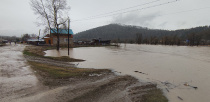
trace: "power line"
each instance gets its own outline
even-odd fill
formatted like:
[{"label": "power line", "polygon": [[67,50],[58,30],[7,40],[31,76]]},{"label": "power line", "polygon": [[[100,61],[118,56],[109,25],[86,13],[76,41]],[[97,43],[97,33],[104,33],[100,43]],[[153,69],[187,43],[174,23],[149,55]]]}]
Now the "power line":
[{"label": "power line", "polygon": [[[167,14],[157,15],[151,17],[156,17],[163,16],[176,14],[183,13],[196,11],[206,9],[210,9],[210,7],[202,7],[204,8],[199,8],[187,10],[175,12],[169,13]],[[144,18],[146,17],[142,17],[140,18]]]},{"label": "power line", "polygon": [[[154,17],[163,16],[170,15],[182,13],[190,12],[197,11],[205,9],[210,9],[210,7],[205,7],[201,8],[198,8],[187,10],[175,12],[166,14],[158,15],[157,15]],[[108,21],[104,21],[102,22],[106,22]],[[146,17],[141,17],[144,18]],[[88,22],[89,22],[89,21],[88,20]],[[74,25],[74,27],[75,27],[75,26]]]},{"label": "power line", "polygon": [[[104,13],[104,16],[91,17],[83,19],[75,20],[71,21],[74,22],[75,22],[87,20],[96,19],[106,17],[112,16],[120,14],[122,14],[130,12],[138,11],[151,8],[160,6],[172,3],[179,1],[180,0],[174,0],[172,1],[163,3],[155,5],[142,8],[133,10],[131,10],[119,13],[109,14],[111,15],[105,15]],[[113,12],[115,12],[114,10]],[[151,3],[151,2],[150,1],[150,3]],[[124,8],[124,10],[125,10],[125,9]],[[118,9],[118,11],[119,11],[119,10]],[[110,13],[111,13],[111,12],[110,11]]]},{"label": "power line", "polygon": [[84,18],[85,19],[96,17],[105,15],[110,14],[117,12],[123,11],[129,9],[135,8],[141,6],[147,5],[153,3],[160,1],[162,0],[156,0],[154,1],[153,1],[146,3],[134,6],[133,6],[126,8],[121,9],[109,12],[100,14],[90,17]]},{"label": "power line", "polygon": [[[198,8],[189,10],[180,11],[166,14],[158,15],[153,16],[151,17],[156,17],[163,16],[176,14],[183,13],[196,11],[206,9],[210,9],[210,7],[206,7],[202,8]],[[144,18],[146,17],[142,17],[140,18]]]},{"label": "power line", "polygon": [[157,16],[163,16],[167,15],[176,14],[183,13],[196,11],[206,9],[210,9],[210,7],[202,7],[204,8],[199,8],[188,10],[176,12],[166,14],[160,15]]},{"label": "power line", "polygon": [[[166,14],[159,15],[155,15],[155,17],[163,16],[170,15],[183,13],[196,11],[206,9],[210,9],[210,7],[202,7],[204,8],[199,8],[187,10],[175,12],[170,13]],[[143,17],[141,18],[146,18],[144,17]],[[154,16],[153,15],[153,17],[154,17]]]},{"label": "power line", "polygon": [[[187,10],[175,12],[166,14],[158,15],[156,15],[156,17],[161,16],[171,15],[176,14],[190,12],[197,11],[205,9],[210,9],[210,7],[206,7],[202,8],[199,8]],[[144,18],[143,16],[142,18]],[[107,21],[106,20],[106,22],[107,22]]]}]

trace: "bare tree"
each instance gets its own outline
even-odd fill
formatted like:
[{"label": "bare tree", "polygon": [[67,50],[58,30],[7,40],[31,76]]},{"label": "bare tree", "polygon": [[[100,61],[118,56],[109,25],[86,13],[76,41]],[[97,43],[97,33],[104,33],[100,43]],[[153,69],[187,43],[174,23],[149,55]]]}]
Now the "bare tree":
[{"label": "bare tree", "polygon": [[67,1],[65,0],[31,0],[30,4],[32,8],[35,13],[35,14],[39,15],[39,19],[40,19],[42,23],[38,23],[38,25],[44,25],[45,27],[45,33],[51,30],[51,28],[54,28],[58,31],[53,31],[56,32],[57,32],[57,50],[59,50],[59,34],[58,29],[59,31],[59,25],[61,25],[66,26],[66,22],[68,19],[68,11],[70,8],[71,7],[67,6]]}]

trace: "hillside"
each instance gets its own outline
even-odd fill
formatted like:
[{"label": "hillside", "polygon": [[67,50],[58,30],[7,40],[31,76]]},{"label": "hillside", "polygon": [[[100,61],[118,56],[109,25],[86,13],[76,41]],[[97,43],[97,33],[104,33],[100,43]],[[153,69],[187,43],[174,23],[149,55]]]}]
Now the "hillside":
[{"label": "hillside", "polygon": [[173,31],[167,30],[153,29],[145,28],[137,26],[133,26],[114,24],[110,24],[108,25],[107,25],[99,27],[82,32],[75,34],[74,37],[75,40],[90,40],[94,38],[98,38],[114,40],[120,39],[122,41],[127,40],[136,40],[137,34],[137,33],[141,34],[143,39],[148,38],[155,37],[159,39],[165,36],[174,36],[178,37],[183,40],[186,40],[189,34],[194,33],[201,35],[202,35],[202,39],[210,40],[210,27],[208,26],[198,27],[194,28],[177,30]]}]

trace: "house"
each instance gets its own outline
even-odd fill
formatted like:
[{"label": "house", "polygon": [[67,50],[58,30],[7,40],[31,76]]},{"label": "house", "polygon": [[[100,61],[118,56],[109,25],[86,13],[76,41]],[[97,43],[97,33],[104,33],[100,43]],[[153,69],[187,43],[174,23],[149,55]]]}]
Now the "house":
[{"label": "house", "polygon": [[0,38],[0,43],[8,43],[8,40],[4,40],[3,38]]},{"label": "house", "polygon": [[38,38],[40,39],[36,38],[29,38],[31,39],[27,39],[27,43],[30,44],[37,45],[44,44],[44,42],[45,44],[44,39]]},{"label": "house", "polygon": [[[52,45],[56,46],[57,44],[57,32],[59,35],[60,45],[63,46],[68,45],[68,29],[58,29],[58,32],[57,29],[50,29],[50,34],[48,34],[42,38],[45,40],[46,44]],[[69,44],[72,45],[73,45],[73,32],[70,28],[69,30]]]},{"label": "house", "polygon": [[101,40],[101,38],[97,39],[91,39],[93,40],[89,43],[92,45],[110,45],[111,40]]},{"label": "house", "polygon": [[5,43],[8,43],[8,40],[4,40],[1,42]]}]

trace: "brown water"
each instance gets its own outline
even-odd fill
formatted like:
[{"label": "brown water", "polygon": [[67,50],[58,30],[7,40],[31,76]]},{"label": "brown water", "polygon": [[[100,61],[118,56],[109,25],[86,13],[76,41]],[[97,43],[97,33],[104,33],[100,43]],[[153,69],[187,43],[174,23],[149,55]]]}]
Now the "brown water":
[{"label": "brown water", "polygon": [[[122,44],[120,48],[114,47],[85,47],[70,49],[70,57],[82,59],[87,60],[78,64],[78,67],[87,68],[108,68],[121,73],[118,74],[126,74],[131,75],[137,78],[142,81],[149,81],[155,83],[157,83],[159,87],[163,89],[166,95],[171,102],[183,102],[181,101],[188,102],[210,102],[210,47],[198,47],[176,46],[164,46],[156,45],[158,46],[148,45],[129,45],[131,44],[124,45]],[[46,51],[46,56],[67,56],[67,49],[62,49],[58,52],[55,50],[50,50]],[[195,89],[189,86],[184,86],[185,82],[186,83],[192,86],[199,87]],[[138,71],[143,73],[137,73],[133,71]],[[179,100],[178,96],[183,99],[184,100]]]}]

